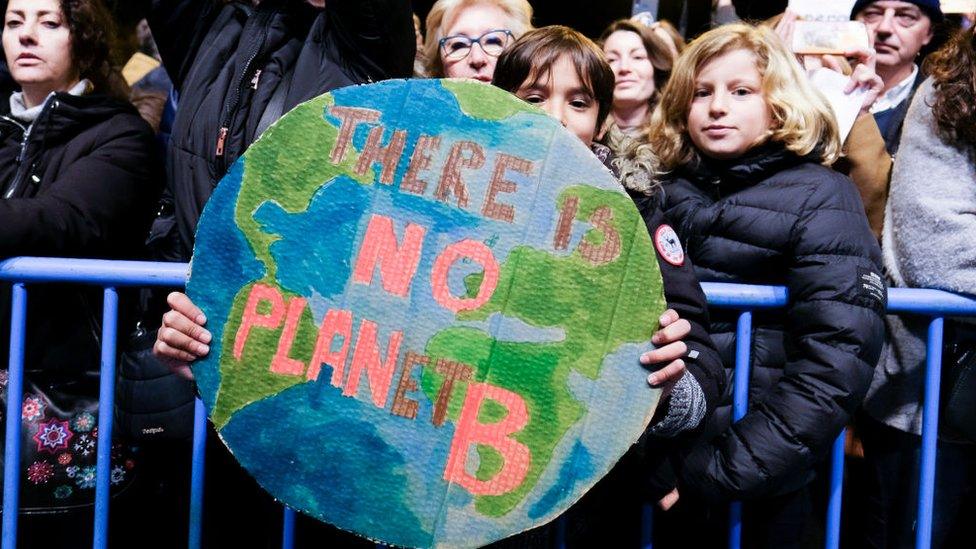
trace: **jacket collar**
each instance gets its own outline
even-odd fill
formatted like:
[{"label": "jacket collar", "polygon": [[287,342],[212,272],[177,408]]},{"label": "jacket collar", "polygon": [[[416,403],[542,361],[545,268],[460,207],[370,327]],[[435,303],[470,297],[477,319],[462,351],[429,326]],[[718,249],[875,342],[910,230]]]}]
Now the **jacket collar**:
[{"label": "jacket collar", "polygon": [[738,158],[726,160],[711,159],[703,156],[679,169],[679,174],[699,183],[720,184],[725,187],[745,188],[760,182],[778,172],[805,162],[816,156],[816,150],[804,158],[787,149],[781,142],[768,141],[763,144],[755,147]]}]

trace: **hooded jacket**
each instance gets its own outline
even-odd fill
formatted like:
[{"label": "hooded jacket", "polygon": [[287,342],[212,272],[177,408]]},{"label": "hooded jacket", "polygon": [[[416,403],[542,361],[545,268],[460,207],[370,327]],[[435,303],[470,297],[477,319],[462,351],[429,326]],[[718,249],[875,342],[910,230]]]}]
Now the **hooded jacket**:
[{"label": "hooded jacket", "polygon": [[[116,259],[137,259],[162,183],[162,169],[155,155],[155,141],[151,130],[130,104],[99,94],[76,96],[57,92],[49,98],[37,119],[29,127],[6,114],[0,120],[0,258],[24,255]],[[28,293],[26,365],[28,370],[65,371],[98,370],[100,348],[101,292],[54,285],[34,286]],[[9,314],[0,315],[0,354],[6,357]],[[9,287],[4,287],[0,302],[9,301]],[[9,305],[1,305],[0,310],[9,311]]]},{"label": "hooded jacket", "polygon": [[[243,152],[274,121],[300,103],[337,88],[390,78],[411,76],[415,50],[415,37],[410,6],[406,0],[328,0],[324,9],[315,9],[301,0],[262,0],[255,8],[248,3],[207,0],[152,0],[148,13],[149,24],[180,100],[167,153],[168,188],[179,236],[170,259],[189,259],[200,213],[220,179]],[[167,232],[165,226],[154,228],[154,233]]]},{"label": "hooded jacket", "polygon": [[[665,187],[665,207],[697,269],[700,281],[785,285],[790,295],[786,309],[754,312],[749,412],[730,428],[731,394],[713,417],[705,436],[716,438],[697,447],[688,457],[680,474],[685,487],[706,500],[752,499],[791,492],[808,482],[812,466],[822,458],[865,395],[883,343],[886,290],[881,274],[881,251],[868,225],[857,190],[849,179],[807,158],[802,158],[776,143],[767,143],[730,162],[703,161],[680,169]],[[712,310],[710,331],[730,376],[734,363],[736,311]]]}]

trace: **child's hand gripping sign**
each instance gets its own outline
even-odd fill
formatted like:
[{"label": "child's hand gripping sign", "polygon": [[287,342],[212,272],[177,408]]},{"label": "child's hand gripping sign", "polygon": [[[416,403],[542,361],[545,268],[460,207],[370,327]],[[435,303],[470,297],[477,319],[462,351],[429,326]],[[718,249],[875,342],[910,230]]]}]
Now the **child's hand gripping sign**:
[{"label": "child's hand gripping sign", "polygon": [[193,367],[203,400],[221,437],[240,462],[273,495],[291,507],[374,540],[405,546],[479,546],[550,521],[572,505],[612,467],[645,429],[659,399],[639,361],[665,307],[654,249],[641,216],[621,187],[579,139],[542,112],[493,87],[476,83],[431,80],[393,81],[338,90],[301,105],[276,123],[237,163],[218,186],[201,219],[188,293],[204,312],[215,335],[209,356]]}]

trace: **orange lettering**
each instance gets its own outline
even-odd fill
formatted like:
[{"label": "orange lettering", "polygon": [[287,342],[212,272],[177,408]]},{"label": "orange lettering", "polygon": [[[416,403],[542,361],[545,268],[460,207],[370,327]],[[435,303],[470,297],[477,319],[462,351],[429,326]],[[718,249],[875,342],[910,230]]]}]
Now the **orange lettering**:
[{"label": "orange lettering", "polygon": [[[352,316],[351,311],[329,309],[326,314],[319,331],[315,348],[305,377],[309,380],[316,380],[320,373],[321,364],[327,364],[333,368],[331,379],[331,384],[336,387],[341,387],[345,363],[351,338]],[[343,338],[341,347],[337,352],[332,351],[333,341],[337,335]]]},{"label": "orange lettering", "polygon": [[[516,393],[484,383],[470,383],[452,442],[443,479],[461,486],[475,496],[495,496],[509,493],[523,483],[531,462],[531,453],[525,445],[515,440],[510,436],[524,428],[528,421],[528,412],[524,400]],[[499,452],[505,464],[490,480],[480,480],[466,471],[466,464],[470,445],[488,446]],[[478,417],[484,399],[491,399],[505,407],[508,412],[505,418],[496,423],[486,424],[479,422]]]},{"label": "orange lettering", "polygon": [[302,375],[305,369],[305,365],[301,360],[293,359],[288,356],[297,332],[299,322],[306,306],[306,300],[300,297],[296,297],[289,300],[284,328],[275,354],[271,364],[270,372],[286,375]]},{"label": "orange lettering", "polygon": [[[468,239],[447,246],[436,260],[432,270],[431,281],[434,299],[445,308],[455,313],[465,310],[473,310],[479,308],[490,299],[497,285],[499,274],[499,267],[490,249],[483,243]],[[459,298],[452,295],[448,286],[448,275],[453,263],[465,257],[479,263],[483,269],[483,276],[476,298]]]},{"label": "orange lettering", "polygon": [[348,396],[356,395],[362,371],[366,371],[373,403],[380,408],[385,408],[386,403],[399,352],[399,348],[402,340],[402,331],[392,331],[389,340],[385,362],[380,362],[380,353],[377,343],[377,323],[364,319],[361,323],[352,358],[349,377],[343,391],[343,395]]},{"label": "orange lettering", "polygon": [[[257,326],[268,329],[276,329],[281,323],[285,308],[283,298],[278,289],[264,284],[254,284],[251,289],[243,312],[241,324],[236,332],[233,352],[235,359],[240,360],[247,340],[253,327]],[[262,302],[270,305],[270,310],[268,314],[258,314],[258,307]]]},{"label": "orange lettering", "polygon": [[402,245],[398,245],[394,231],[393,220],[385,216],[374,214],[370,220],[356,261],[352,281],[367,285],[371,284],[374,271],[379,262],[382,287],[389,293],[405,298],[418,266],[426,229],[419,225],[408,223],[405,232]]}]

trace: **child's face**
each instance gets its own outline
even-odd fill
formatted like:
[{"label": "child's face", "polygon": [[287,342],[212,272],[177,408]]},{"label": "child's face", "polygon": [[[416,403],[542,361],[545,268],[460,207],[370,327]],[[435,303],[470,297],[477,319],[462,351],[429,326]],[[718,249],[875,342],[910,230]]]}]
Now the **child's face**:
[{"label": "child's face", "polygon": [[518,97],[540,107],[583,141],[587,146],[591,145],[597,130],[597,122],[599,111],[599,105],[589,90],[580,79],[570,57],[562,54],[552,66],[548,74],[542,74],[534,84],[531,76],[515,93]]},{"label": "child's face", "polygon": [[766,141],[771,125],[770,111],[762,92],[762,77],[758,71],[755,54],[747,50],[739,49],[718,56],[702,64],[695,80],[695,88],[687,120],[689,135],[694,145],[706,156],[718,159],[737,158],[754,146]]}]

